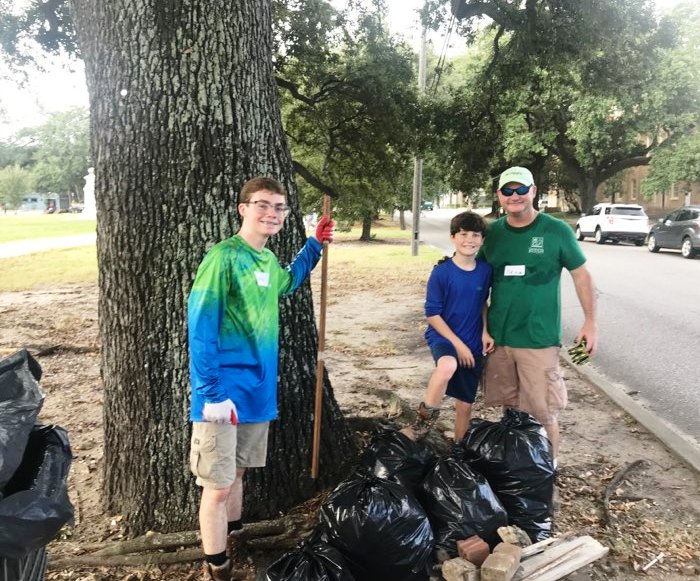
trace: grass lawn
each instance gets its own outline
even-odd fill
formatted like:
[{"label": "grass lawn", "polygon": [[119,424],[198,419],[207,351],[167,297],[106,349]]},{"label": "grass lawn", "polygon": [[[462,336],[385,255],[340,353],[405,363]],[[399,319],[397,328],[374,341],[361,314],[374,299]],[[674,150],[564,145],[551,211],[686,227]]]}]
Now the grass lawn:
[{"label": "grass lawn", "polygon": [[[363,284],[379,284],[390,279],[405,277],[409,279],[426,280],[432,267],[443,254],[430,246],[421,245],[418,256],[412,258],[410,246],[410,229],[401,230],[396,222],[385,219],[374,223],[372,229],[373,238],[371,242],[360,243],[361,226],[357,225],[347,232],[336,232],[336,240],[329,248],[329,260],[336,264],[344,264],[350,269],[359,269],[362,273]],[[0,259],[0,292],[27,290],[58,287],[68,284],[97,282],[97,270],[96,250],[93,245],[76,248],[46,251],[17,257]],[[5,225],[9,223],[19,228],[19,224],[29,224],[28,229],[36,233],[33,237],[50,237],[62,231],[64,235],[94,231],[94,221],[75,220],[75,216],[65,216],[40,215],[42,216],[0,217],[0,241],[15,240],[19,238],[6,238]],[[39,230],[41,224],[47,226]]]},{"label": "grass lawn", "polygon": [[16,257],[0,259],[0,292],[29,290],[43,288],[53,288],[70,284],[95,282],[98,276],[96,250],[95,246],[84,246],[82,247],[42,252]]},{"label": "grass lawn", "polygon": [[0,214],[0,243],[22,240],[68,236],[95,232],[96,226],[96,220],[80,218],[80,214],[9,214]]}]

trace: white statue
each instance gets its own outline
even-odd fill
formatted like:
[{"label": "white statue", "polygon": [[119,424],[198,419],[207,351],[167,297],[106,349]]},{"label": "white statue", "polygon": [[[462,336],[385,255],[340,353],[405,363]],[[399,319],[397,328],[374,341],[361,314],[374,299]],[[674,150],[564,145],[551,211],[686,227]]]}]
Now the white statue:
[{"label": "white statue", "polygon": [[95,179],[94,168],[91,166],[88,170],[88,174],[84,176],[85,181],[85,185],[83,189],[84,197],[84,207],[81,216],[85,218],[96,218],[95,186]]}]

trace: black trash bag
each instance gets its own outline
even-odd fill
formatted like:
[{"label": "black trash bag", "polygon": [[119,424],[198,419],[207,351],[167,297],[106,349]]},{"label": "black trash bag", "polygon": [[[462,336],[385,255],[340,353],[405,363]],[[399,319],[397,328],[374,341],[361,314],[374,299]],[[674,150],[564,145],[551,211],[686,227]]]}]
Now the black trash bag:
[{"label": "black trash bag", "polygon": [[499,542],[497,529],[508,524],[506,511],[484,477],[471,469],[466,462],[451,455],[439,459],[424,479],[418,498],[428,515],[435,539],[435,549],[443,549],[452,558],[457,557],[457,541],[476,535],[493,547]]},{"label": "black trash bag", "polygon": [[44,395],[38,382],[41,377],[41,368],[37,361],[26,350],[22,350],[0,361],[0,490],[1,492],[21,463],[28,438],[43,403]]},{"label": "black trash bag", "polygon": [[72,455],[65,430],[57,426],[36,426],[30,436],[23,460],[12,479],[5,488],[6,497],[0,503],[0,555],[12,558],[19,558],[49,543],[66,523],[73,518],[74,510],[67,493],[67,481]]},{"label": "black trash bag", "polygon": [[340,552],[326,543],[319,534],[312,534],[309,538],[301,542],[296,549],[285,554],[269,566],[266,572],[266,581],[354,581],[354,578],[350,572],[347,563]]},{"label": "black trash bag", "polygon": [[426,513],[414,496],[399,484],[374,477],[357,475],[338,486],[320,512],[321,531],[329,544],[338,549],[346,559],[355,578],[364,581],[416,581],[426,579],[426,570],[434,544],[433,535]]},{"label": "black trash bag", "polygon": [[416,442],[398,430],[378,430],[373,436],[372,440],[362,454],[358,471],[365,473],[400,484],[416,495],[426,474],[436,459],[435,453],[423,442]]},{"label": "black trash bag", "polygon": [[554,482],[554,469],[551,444],[542,425],[533,417],[525,412],[509,408],[498,423],[479,419],[472,420],[470,428],[461,444],[465,459],[473,469],[484,475],[508,513],[509,522],[524,530],[534,543],[552,536],[552,498]]}]

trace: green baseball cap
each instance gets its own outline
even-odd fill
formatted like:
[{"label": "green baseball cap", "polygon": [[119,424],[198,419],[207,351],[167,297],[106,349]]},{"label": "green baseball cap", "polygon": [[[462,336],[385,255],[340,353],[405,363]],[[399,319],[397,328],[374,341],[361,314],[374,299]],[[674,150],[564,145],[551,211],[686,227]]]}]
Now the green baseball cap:
[{"label": "green baseball cap", "polygon": [[514,166],[506,170],[500,175],[498,183],[498,189],[500,190],[505,184],[513,182],[522,184],[527,186],[531,186],[535,183],[531,172],[526,168],[518,166]]}]

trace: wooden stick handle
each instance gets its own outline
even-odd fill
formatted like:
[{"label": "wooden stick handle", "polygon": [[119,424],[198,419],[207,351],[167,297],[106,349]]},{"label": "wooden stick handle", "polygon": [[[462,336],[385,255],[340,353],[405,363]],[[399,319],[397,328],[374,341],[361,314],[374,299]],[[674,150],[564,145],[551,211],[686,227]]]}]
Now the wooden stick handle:
[{"label": "wooden stick handle", "polygon": [[[320,441],[323,397],[323,385],[325,361],[325,338],[327,295],[328,249],[328,242],[324,240],[322,251],[320,305],[319,314],[318,347],[316,373],[316,384],[313,439],[311,474],[311,479],[317,479],[319,471]],[[324,195],[323,212],[324,216],[330,213],[330,196]]]}]

